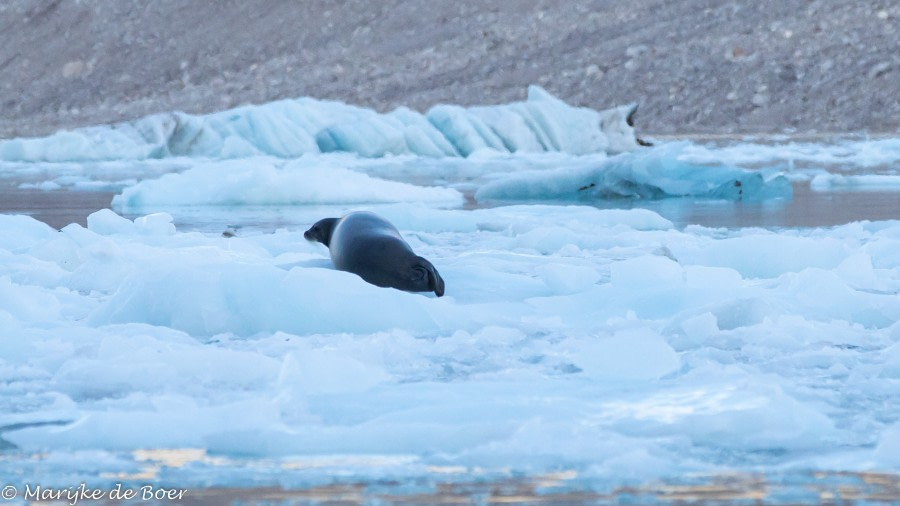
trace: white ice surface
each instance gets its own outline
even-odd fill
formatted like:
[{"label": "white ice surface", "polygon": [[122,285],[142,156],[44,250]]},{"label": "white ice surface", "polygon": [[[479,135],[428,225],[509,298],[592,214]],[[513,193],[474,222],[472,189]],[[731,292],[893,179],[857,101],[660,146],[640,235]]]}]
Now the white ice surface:
[{"label": "white ice surface", "polygon": [[813,190],[820,191],[843,190],[868,191],[900,191],[900,175],[869,174],[855,175],[827,174],[818,174],[811,180],[810,185]]},{"label": "white ice surface", "polygon": [[414,201],[455,206],[462,204],[463,198],[458,191],[448,188],[426,187],[379,179],[341,167],[323,166],[313,158],[288,162],[270,158],[249,158],[247,159],[200,163],[185,172],[167,174],[158,179],[146,180],[127,188],[113,199],[113,205],[118,209],[128,210],[149,207],[197,205],[208,206],[318,204],[357,204]]},{"label": "white ice surface", "polygon": [[[198,448],[223,457],[281,458],[368,455],[420,465],[446,465],[540,472],[564,467],[624,480],[734,469],[832,468],[836,458],[849,470],[895,468],[900,404],[884,401],[900,395],[900,222],[856,223],[835,228],[794,231],[679,229],[649,210],[602,210],[577,206],[516,206],[468,211],[396,203],[377,210],[398,226],[415,250],[436,264],[448,287],[444,298],[378,288],[329,267],[325,247],[304,240],[300,229],[230,238],[175,230],[168,215],[156,214],[130,221],[106,210],[90,216],[88,229],[73,224],[58,232],[25,216],[0,216],[0,340],[5,351],[0,359],[0,427],[20,424],[0,436],[23,452],[128,452],[145,448]],[[353,472],[376,476],[378,468],[359,465]]]},{"label": "white ice surface", "polygon": [[[817,192],[896,189],[897,141],[861,141],[840,146],[736,144],[717,148],[689,143],[670,143],[619,155],[634,132],[611,135],[629,109],[600,113],[570,107],[534,88],[527,102],[488,107],[438,106],[424,115],[402,108],[384,115],[342,104],[302,99],[196,117],[172,113],[125,124],[0,143],[0,181],[25,190],[117,190],[113,206],[58,231],[27,216],[0,215],[0,478],[32,471],[59,485],[141,471],[139,451],[188,447],[207,455],[185,468],[166,469],[168,480],[198,484],[273,483],[285,477],[406,477],[454,470],[506,474],[573,470],[581,477],[619,483],[731,471],[898,470],[900,459],[900,347],[900,221],[857,222],[829,228],[784,229],[682,227],[647,209],[598,209],[573,203],[684,196],[729,200],[790,200],[790,182],[809,182]],[[319,218],[370,209],[393,221],[416,252],[432,261],[448,285],[443,298],[374,287],[351,274],[333,270],[325,247],[302,238],[304,229]],[[214,223],[221,216],[240,218],[228,236],[175,225],[176,218]],[[253,207],[283,207],[287,225],[262,226],[254,221]],[[821,163],[867,169],[828,174]],[[467,209],[507,201],[521,205]]]},{"label": "white ice surface", "polygon": [[733,142],[713,149],[698,145],[692,146],[685,154],[685,160],[701,163],[727,160],[731,163],[742,166],[777,162],[779,163],[816,165],[833,165],[849,167],[864,167],[873,168],[885,165],[896,165],[900,159],[900,139],[896,138],[852,140],[826,144],[810,142],[806,143],[787,141],[762,144],[753,141]]}]

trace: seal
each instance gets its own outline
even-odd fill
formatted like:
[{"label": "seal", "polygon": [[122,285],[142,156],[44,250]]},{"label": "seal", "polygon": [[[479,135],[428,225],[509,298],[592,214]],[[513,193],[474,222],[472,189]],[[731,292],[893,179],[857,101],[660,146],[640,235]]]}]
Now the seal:
[{"label": "seal", "polygon": [[367,282],[380,287],[388,287],[411,292],[425,292],[432,291],[440,298],[444,293],[445,284],[438,272],[428,260],[416,255],[394,226],[382,217],[370,212],[353,212],[341,218],[325,218],[317,222],[303,234],[307,240],[320,242],[329,248],[330,256],[336,269],[357,274]]}]

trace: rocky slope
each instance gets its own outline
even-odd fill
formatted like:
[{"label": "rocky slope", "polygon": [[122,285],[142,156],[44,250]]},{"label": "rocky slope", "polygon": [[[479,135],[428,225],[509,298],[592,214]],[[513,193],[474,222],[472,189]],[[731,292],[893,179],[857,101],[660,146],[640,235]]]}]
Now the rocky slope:
[{"label": "rocky slope", "polygon": [[900,127],[900,3],[890,0],[787,0],[756,2],[712,0],[637,0],[626,2],[603,0],[317,0],[305,1],[224,0],[215,2],[90,0],[11,0],[0,3],[0,137],[41,135],[63,128],[116,121],[168,110],[202,113],[280,98],[303,96],[339,100],[385,111],[402,104],[423,111],[435,103],[491,104],[523,99],[527,84],[536,83],[568,102],[598,109],[632,101],[639,102],[638,129],[651,134],[732,133],[897,132]]}]

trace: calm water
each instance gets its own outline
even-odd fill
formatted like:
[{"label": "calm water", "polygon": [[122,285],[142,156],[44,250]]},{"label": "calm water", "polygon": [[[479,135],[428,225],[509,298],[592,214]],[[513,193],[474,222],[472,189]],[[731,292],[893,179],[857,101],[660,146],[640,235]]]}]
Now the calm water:
[{"label": "calm water", "polygon": [[[832,226],[856,221],[900,219],[900,191],[840,191],[822,192],[812,191],[807,182],[795,183],[793,199],[774,199],[762,202],[740,202],[675,198],[656,200],[642,200],[620,199],[595,202],[596,207],[608,209],[646,208],[660,214],[680,227],[693,224],[711,227],[739,228],[746,227],[782,228]],[[17,183],[6,181],[0,188],[0,213],[29,215],[58,229],[72,223],[86,224],[86,216],[100,209],[108,208],[114,193],[107,191],[88,191],[20,189]],[[295,206],[245,206],[232,208],[170,208],[164,209],[174,216],[179,229],[219,232],[229,228],[270,231],[280,228],[300,228],[308,225],[308,220],[300,217]]]},{"label": "calm water", "polygon": [[13,185],[2,185],[0,189],[0,213],[7,214],[22,214],[29,215],[56,228],[61,228],[71,223],[86,225],[86,217],[97,210],[108,207],[114,194],[109,192],[75,191],[60,190],[54,191],[46,191],[34,189],[20,189]]}]

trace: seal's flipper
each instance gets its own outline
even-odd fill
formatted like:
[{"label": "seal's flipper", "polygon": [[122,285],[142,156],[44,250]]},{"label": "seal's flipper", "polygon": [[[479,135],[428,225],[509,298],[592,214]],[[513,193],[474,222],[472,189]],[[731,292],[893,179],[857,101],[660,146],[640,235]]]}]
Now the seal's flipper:
[{"label": "seal's flipper", "polygon": [[444,295],[445,285],[443,280],[435,268],[433,266],[428,270],[429,278],[429,288],[433,290],[437,297],[440,297]]},{"label": "seal's flipper", "polygon": [[417,257],[418,263],[414,268],[417,271],[422,275],[422,280],[427,282],[427,288],[420,291],[433,291],[437,297],[443,296],[445,288],[444,282],[440,275],[431,263],[427,260],[421,257]]}]

